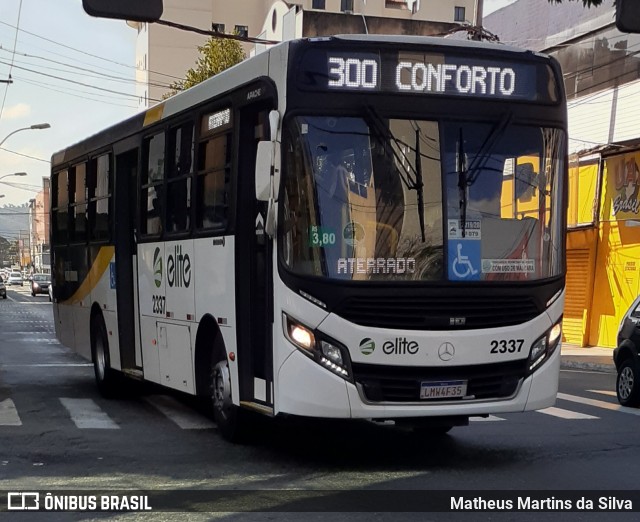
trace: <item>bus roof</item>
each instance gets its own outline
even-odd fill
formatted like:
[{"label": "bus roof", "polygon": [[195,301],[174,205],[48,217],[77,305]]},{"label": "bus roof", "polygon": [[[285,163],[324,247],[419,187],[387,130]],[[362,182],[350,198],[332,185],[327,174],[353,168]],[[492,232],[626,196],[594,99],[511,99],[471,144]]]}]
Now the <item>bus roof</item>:
[{"label": "bus roof", "polygon": [[95,134],[87,138],[53,154],[51,160],[52,168],[81,158],[91,151],[95,151],[107,146],[114,141],[125,139],[147,126],[176,114],[186,109],[206,102],[216,96],[239,86],[269,75],[270,61],[273,57],[285,55],[290,45],[318,42],[352,42],[412,45],[429,45],[463,51],[471,49],[543,57],[543,54],[502,44],[429,36],[362,34],[343,34],[331,36],[304,38],[297,40],[290,40],[274,45],[265,51],[239,63],[226,70],[135,115],[106,129],[102,129]]},{"label": "bus roof", "polygon": [[402,35],[358,34],[341,34],[330,37],[307,38],[303,40],[311,41],[318,40],[339,40],[365,42],[377,42],[393,44],[430,45],[454,49],[483,49],[502,52],[509,52],[544,56],[543,54],[534,52],[529,50],[499,43],[485,42],[464,39],[448,38],[436,36]]}]

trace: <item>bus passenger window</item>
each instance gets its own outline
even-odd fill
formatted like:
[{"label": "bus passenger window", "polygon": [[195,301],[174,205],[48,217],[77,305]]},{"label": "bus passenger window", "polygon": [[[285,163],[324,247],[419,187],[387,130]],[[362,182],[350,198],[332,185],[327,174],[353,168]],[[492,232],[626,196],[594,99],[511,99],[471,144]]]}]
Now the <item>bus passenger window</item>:
[{"label": "bus passenger window", "polygon": [[163,199],[165,152],[165,133],[159,133],[144,140],[141,200],[141,234],[157,235],[163,231]]},{"label": "bus passenger window", "polygon": [[70,239],[73,241],[85,241],[87,229],[86,198],[86,181],[87,163],[80,163],[71,169],[69,181],[70,195],[70,208],[69,212],[70,224]]},{"label": "bus passenger window", "polygon": [[198,149],[198,173],[196,177],[196,227],[204,229],[226,229],[228,204],[227,197],[227,186],[230,174],[231,133],[227,132],[218,134],[205,141],[200,141]]},{"label": "bus passenger window", "polygon": [[101,241],[109,238],[109,230],[110,170],[110,154],[103,154],[92,161],[89,166],[87,181],[87,188],[88,196],[90,200],[89,207],[90,240],[95,241]]},{"label": "bus passenger window", "polygon": [[161,215],[161,201],[160,194],[161,186],[152,186],[143,190],[143,201],[147,200],[143,210],[144,217],[142,224],[142,232],[145,234],[158,234],[162,232]]},{"label": "bus passenger window", "polygon": [[192,123],[187,123],[179,127],[173,128],[170,133],[170,157],[168,161],[168,179],[189,175],[192,171],[194,151],[194,128]]},{"label": "bus passenger window", "polygon": [[191,205],[191,195],[194,148],[194,126],[192,122],[188,122],[180,126],[172,128],[169,133],[169,148],[167,162],[167,183],[166,220],[166,231],[170,233],[184,232],[190,229]]},{"label": "bus passenger window", "polygon": [[197,225],[200,228],[222,228],[226,227],[227,217],[227,209],[225,187],[225,175],[224,171],[218,171],[203,175],[198,176],[198,188]]},{"label": "bus passenger window", "polygon": [[190,225],[191,205],[191,177],[173,182],[168,185],[168,194],[171,196],[167,198],[167,232],[180,232],[188,230]]},{"label": "bus passenger window", "polygon": [[68,172],[66,169],[53,174],[52,183],[52,221],[53,235],[56,240],[61,243],[65,243],[68,239]]}]

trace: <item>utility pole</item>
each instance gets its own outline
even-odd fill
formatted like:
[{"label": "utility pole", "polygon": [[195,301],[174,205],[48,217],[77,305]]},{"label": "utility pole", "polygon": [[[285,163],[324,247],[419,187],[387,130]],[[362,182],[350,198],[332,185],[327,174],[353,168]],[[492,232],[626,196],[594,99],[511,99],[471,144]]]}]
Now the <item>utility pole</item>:
[{"label": "utility pole", "polygon": [[472,39],[480,41],[481,40],[483,19],[483,0],[476,0],[476,8],[474,16],[474,20],[473,24],[475,28],[474,34]]}]

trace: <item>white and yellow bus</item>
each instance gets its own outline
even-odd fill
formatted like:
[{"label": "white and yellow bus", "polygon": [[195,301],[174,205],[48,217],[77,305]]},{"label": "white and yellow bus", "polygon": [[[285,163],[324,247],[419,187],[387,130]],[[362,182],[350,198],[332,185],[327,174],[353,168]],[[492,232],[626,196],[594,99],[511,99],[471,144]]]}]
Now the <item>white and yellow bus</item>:
[{"label": "white and yellow bus", "polygon": [[564,296],[567,157],[566,107],[560,66],[548,56],[495,44],[420,37],[350,35],[283,42],[136,116],[53,155],[52,161],[52,238],[55,324],[60,341],[94,362],[98,387],[106,396],[118,390],[123,375],[211,399],[215,417],[224,436],[232,440],[247,427],[247,410],[269,415],[388,420],[438,432],[469,422],[468,417],[545,408],[555,402],[559,375],[561,326]]}]

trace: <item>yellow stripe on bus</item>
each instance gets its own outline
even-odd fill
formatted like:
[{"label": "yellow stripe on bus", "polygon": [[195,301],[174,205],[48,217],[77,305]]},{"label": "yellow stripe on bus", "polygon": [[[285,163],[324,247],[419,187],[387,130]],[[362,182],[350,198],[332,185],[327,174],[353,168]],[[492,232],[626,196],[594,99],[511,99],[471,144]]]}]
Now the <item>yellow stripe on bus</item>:
[{"label": "yellow stripe on bus", "polygon": [[150,125],[158,121],[162,118],[164,107],[164,103],[159,103],[146,111],[144,120],[143,127]]},{"label": "yellow stripe on bus", "polygon": [[95,287],[108,267],[115,252],[114,246],[106,246],[100,248],[99,252],[86,277],[74,294],[68,299],[62,302],[65,304],[75,304],[81,302]]}]

